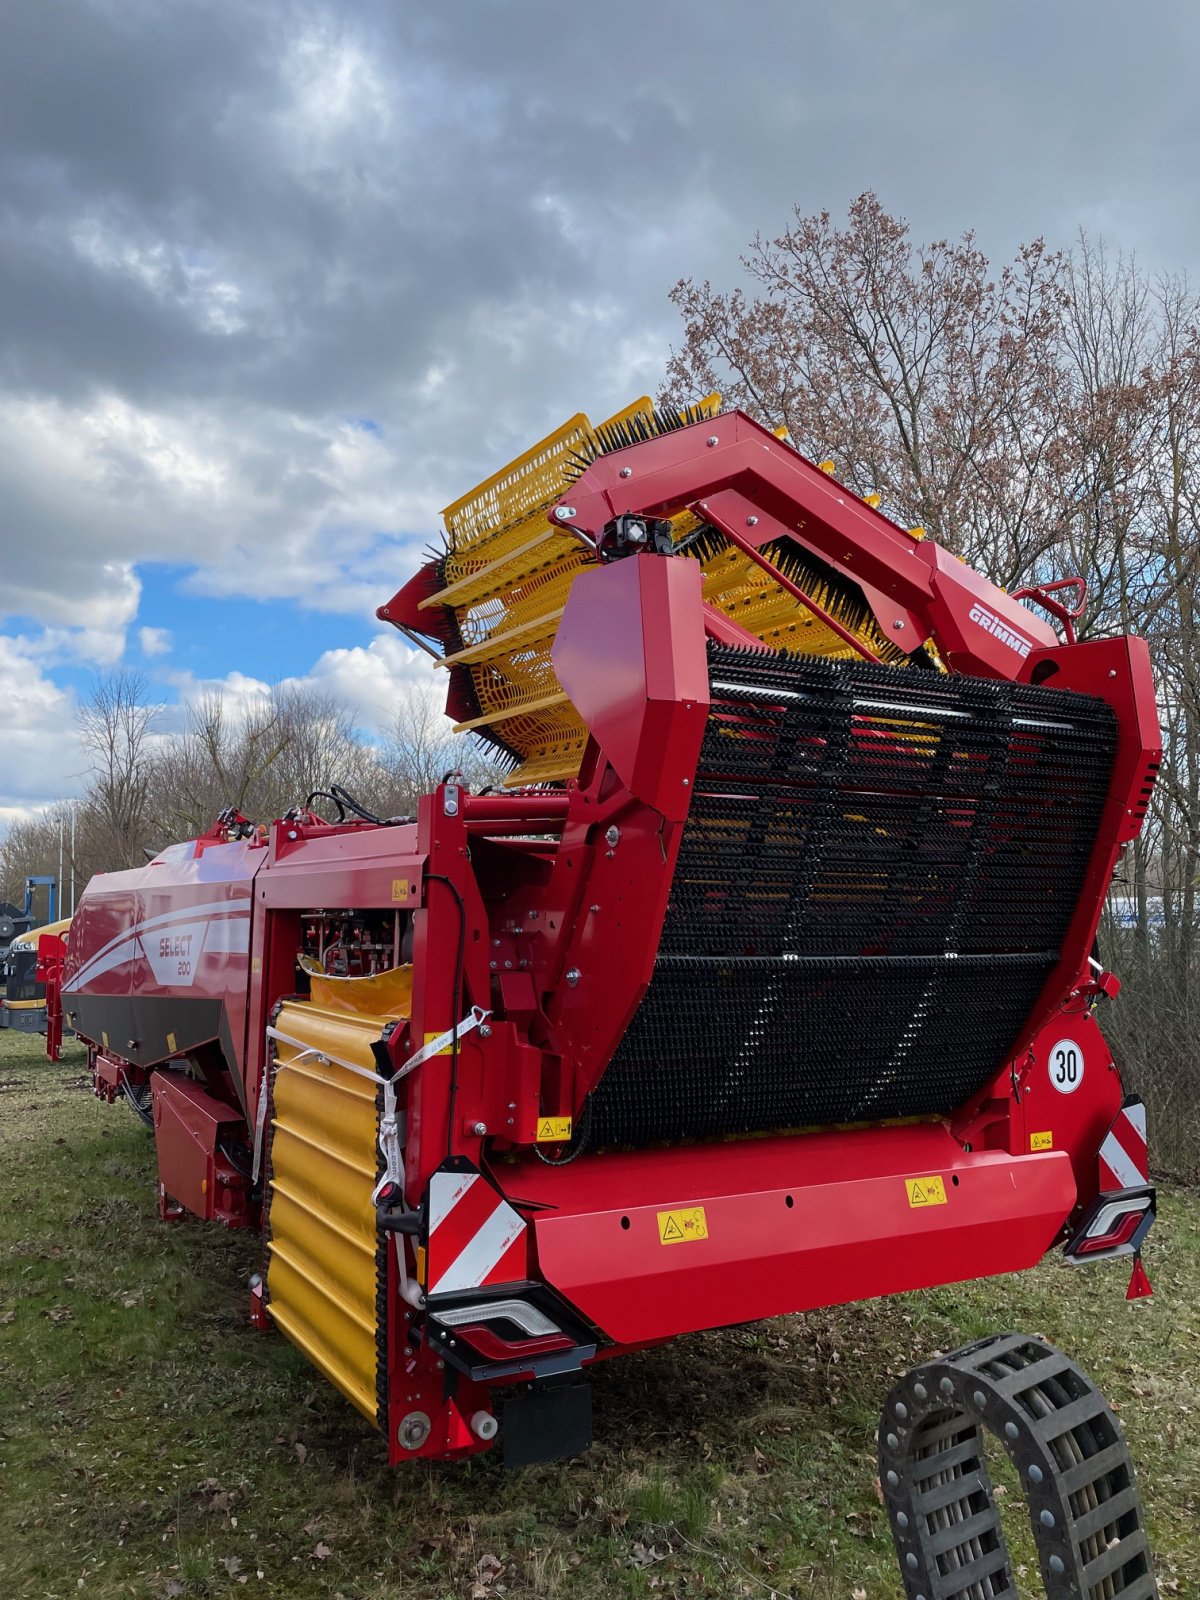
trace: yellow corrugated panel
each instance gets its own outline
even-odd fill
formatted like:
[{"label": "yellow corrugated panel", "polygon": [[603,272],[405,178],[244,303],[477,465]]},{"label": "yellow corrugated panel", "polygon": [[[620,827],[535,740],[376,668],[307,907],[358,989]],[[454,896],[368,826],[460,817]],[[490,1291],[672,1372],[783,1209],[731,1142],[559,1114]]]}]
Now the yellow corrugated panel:
[{"label": "yellow corrugated panel", "polygon": [[[338,1064],[334,1056],[375,1071],[372,1047],[386,1025],[384,1016],[329,1009],[307,1001],[291,1001],[282,1007],[276,1027],[321,1054],[310,1055],[290,1044],[278,1041],[269,1154],[267,1302],[274,1322],[372,1422],[377,1416],[376,1290],[378,1238],[371,1195],[376,1182],[377,1109],[375,1084]],[[339,1006],[348,1004],[339,988]]]}]

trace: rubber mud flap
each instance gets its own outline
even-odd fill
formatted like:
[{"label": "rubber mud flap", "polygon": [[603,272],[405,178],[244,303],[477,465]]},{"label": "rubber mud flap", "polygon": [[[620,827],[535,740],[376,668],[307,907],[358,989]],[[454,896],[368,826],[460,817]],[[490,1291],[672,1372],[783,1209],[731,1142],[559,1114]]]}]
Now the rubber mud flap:
[{"label": "rubber mud flap", "polygon": [[590,1383],[553,1384],[518,1391],[505,1404],[502,1416],[503,1461],[506,1467],[517,1468],[563,1459],[584,1453],[592,1444],[592,1403]]}]

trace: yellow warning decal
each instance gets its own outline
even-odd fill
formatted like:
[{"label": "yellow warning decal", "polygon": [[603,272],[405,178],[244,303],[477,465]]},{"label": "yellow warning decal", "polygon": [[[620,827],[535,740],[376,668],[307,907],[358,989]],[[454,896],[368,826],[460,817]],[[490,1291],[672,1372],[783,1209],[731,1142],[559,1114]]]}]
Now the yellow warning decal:
[{"label": "yellow warning decal", "polygon": [[[440,1037],[445,1030],[438,1030],[428,1031],[424,1032],[423,1044],[427,1045],[432,1041]],[[435,1056],[426,1059],[433,1059],[439,1056],[447,1056],[452,1054],[452,1041],[450,1041],[439,1051],[435,1053]]]},{"label": "yellow warning decal", "polygon": [[262,970],[262,961],[260,956],[254,956],[251,960],[251,972],[258,975]]},{"label": "yellow warning decal", "polygon": [[408,880],[400,879],[391,881],[391,898],[393,903],[407,901],[410,895],[410,885]]},{"label": "yellow warning decal", "polygon": [[542,1117],[537,1121],[536,1142],[562,1142],[570,1139],[573,1125],[571,1117]]},{"label": "yellow warning decal", "polygon": [[178,1049],[176,1035],[172,1032],[168,1032],[166,1038],[167,1048],[172,1055],[176,1054]]},{"label": "yellow warning decal", "polygon": [[909,1178],[905,1180],[906,1193],[910,1207],[917,1208],[947,1204],[947,1197],[944,1182],[941,1176],[930,1176],[926,1177]]},{"label": "yellow warning decal", "polygon": [[1053,1149],[1053,1132],[1049,1131],[1033,1132],[1030,1137],[1030,1151],[1041,1151]]},{"label": "yellow warning decal", "polygon": [[708,1237],[706,1214],[703,1205],[684,1209],[658,1212],[657,1216],[660,1241],[664,1245],[702,1240]]}]

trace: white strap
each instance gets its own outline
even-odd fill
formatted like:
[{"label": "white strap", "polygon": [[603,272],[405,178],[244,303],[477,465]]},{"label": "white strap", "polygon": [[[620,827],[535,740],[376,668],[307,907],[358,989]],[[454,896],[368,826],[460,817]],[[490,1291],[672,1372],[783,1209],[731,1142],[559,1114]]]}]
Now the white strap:
[{"label": "white strap", "polygon": [[292,1045],[300,1052],[298,1059],[313,1055],[320,1061],[332,1062],[360,1076],[381,1084],[396,1083],[429,1059],[441,1053],[456,1040],[460,1039],[487,1020],[492,1012],[479,1006],[473,1006],[470,1011],[460,1022],[431,1039],[409,1057],[397,1070],[389,1081],[376,1073],[327,1051],[322,1051],[269,1025],[265,1030],[268,1037]]},{"label": "white strap", "polygon": [[[292,1062],[314,1056],[319,1062],[332,1062],[358,1076],[382,1085],[384,1105],[380,1121],[379,1148],[383,1159],[384,1173],[372,1194],[372,1204],[376,1204],[381,1191],[389,1183],[398,1184],[400,1195],[404,1195],[405,1174],[395,1086],[402,1078],[483,1023],[491,1014],[489,1010],[474,1005],[459,1023],[430,1040],[407,1059],[390,1079],[327,1051],[322,1051],[270,1025],[265,1030],[267,1038],[293,1046],[299,1053]],[[272,1072],[290,1063],[269,1062],[261,1084],[256,1118],[253,1177],[257,1182],[260,1166],[266,1118],[266,1108]]]},{"label": "white strap", "polygon": [[473,1006],[470,1011],[459,1023],[430,1040],[410,1056],[397,1071],[393,1081],[397,1081],[432,1057],[440,1054],[456,1040],[460,1039],[487,1020],[491,1012],[479,1006]]}]

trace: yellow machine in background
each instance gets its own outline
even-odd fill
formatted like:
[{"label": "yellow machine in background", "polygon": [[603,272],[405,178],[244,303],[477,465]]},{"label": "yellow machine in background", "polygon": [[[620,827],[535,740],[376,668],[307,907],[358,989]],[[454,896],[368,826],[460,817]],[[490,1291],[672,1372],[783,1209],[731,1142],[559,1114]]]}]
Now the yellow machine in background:
[{"label": "yellow machine in background", "polygon": [[47,1003],[45,985],[37,981],[38,942],[45,935],[57,936],[65,940],[72,920],[68,917],[27,931],[12,941],[4,962],[5,991],[0,1006],[0,1026],[23,1032],[45,1034],[47,1030]]}]

